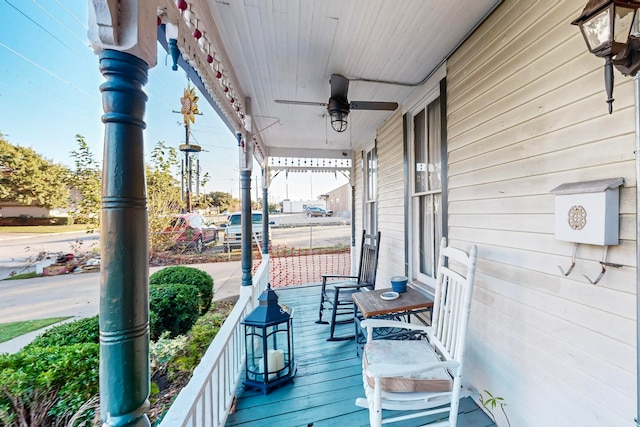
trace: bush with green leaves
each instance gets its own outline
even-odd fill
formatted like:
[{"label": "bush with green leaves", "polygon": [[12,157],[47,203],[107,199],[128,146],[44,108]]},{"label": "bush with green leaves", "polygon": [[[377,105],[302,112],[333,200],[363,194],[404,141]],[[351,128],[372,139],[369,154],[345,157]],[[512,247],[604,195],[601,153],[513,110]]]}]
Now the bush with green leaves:
[{"label": "bush with green leaves", "polygon": [[[0,354],[0,426],[26,426],[35,427],[55,425],[64,425],[88,399],[99,392],[99,345],[92,343],[72,344],[74,345],[44,347],[30,346],[15,354]],[[94,414],[88,413],[78,420],[89,420]]]},{"label": "bush with green leaves", "polygon": [[92,343],[99,344],[99,324],[98,315],[89,318],[85,318],[71,322],[55,326],[49,329],[37,337],[29,345],[29,347],[44,347],[68,345],[83,343]]},{"label": "bush with green leaves", "polygon": [[207,273],[196,268],[183,266],[170,266],[156,272],[150,276],[150,285],[169,284],[180,284],[191,285],[197,287],[199,291],[200,305],[200,314],[206,313],[210,308],[214,293],[214,282],[212,277]]},{"label": "bush with green leaves", "polygon": [[150,317],[150,332],[152,340],[156,340],[161,336],[163,332],[168,331],[171,338],[189,331],[199,317],[199,297],[200,293],[198,288],[191,285],[176,283],[165,284],[151,285],[149,289]]},{"label": "bush with green leaves", "polygon": [[150,347],[149,351],[150,357],[150,363],[152,374],[156,371],[164,370],[169,362],[169,361],[173,359],[178,352],[185,347],[188,341],[187,335],[181,335],[171,338],[169,332],[165,330],[156,341],[150,341]]},{"label": "bush with green leaves", "polygon": [[169,362],[169,367],[170,371],[179,371],[191,373],[199,363],[202,357],[219,331],[219,330],[227,316],[216,313],[208,313],[198,319],[191,329],[187,336],[187,341],[183,344],[181,349],[177,351]]}]

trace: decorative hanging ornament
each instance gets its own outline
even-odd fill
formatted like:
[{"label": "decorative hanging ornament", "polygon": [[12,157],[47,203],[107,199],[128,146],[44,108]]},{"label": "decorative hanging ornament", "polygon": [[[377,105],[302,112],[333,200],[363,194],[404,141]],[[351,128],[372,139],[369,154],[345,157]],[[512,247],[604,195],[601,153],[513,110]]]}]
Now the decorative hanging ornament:
[{"label": "decorative hanging ornament", "polygon": [[188,5],[186,1],[184,0],[178,0],[177,5],[178,9],[182,11],[185,11],[188,7]]},{"label": "decorative hanging ornament", "polygon": [[196,27],[196,28],[193,33],[193,37],[197,39],[200,39],[202,36],[202,34],[200,30]]},{"label": "decorative hanging ornament", "polygon": [[208,54],[206,59],[209,64],[213,63],[214,59],[212,55],[210,54]]},{"label": "decorative hanging ornament", "polygon": [[191,87],[188,85],[183,94],[184,95],[180,100],[182,105],[181,109],[181,113],[183,116],[184,122],[186,126],[189,126],[189,123],[195,123],[195,114],[199,114],[197,103],[199,99],[195,92],[195,88]]}]

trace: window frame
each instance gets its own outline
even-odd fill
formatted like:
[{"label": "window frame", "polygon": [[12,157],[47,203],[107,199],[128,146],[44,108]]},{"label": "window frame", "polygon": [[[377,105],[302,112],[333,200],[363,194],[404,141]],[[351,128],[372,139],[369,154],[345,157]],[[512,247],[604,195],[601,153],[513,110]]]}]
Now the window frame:
[{"label": "window frame", "polygon": [[375,234],[378,230],[377,212],[378,190],[378,165],[377,142],[375,140],[373,145],[366,148],[362,152],[362,166],[363,180],[363,228],[370,234]]},{"label": "window frame", "polygon": [[[437,273],[436,269],[439,253],[440,238],[447,235],[447,211],[446,206],[447,200],[446,171],[447,160],[446,137],[446,87],[444,78],[439,85],[435,87],[412,108],[407,111],[405,127],[406,136],[407,176],[406,200],[407,204],[406,213],[408,217],[406,221],[407,231],[407,271],[412,283],[433,293]],[[438,144],[440,171],[439,188],[431,188],[417,189],[417,175],[415,118],[424,111],[424,141],[428,141],[429,127],[429,108],[432,104],[439,107],[439,113],[433,121],[439,128],[435,143]],[[432,227],[429,233],[431,237],[430,246],[430,269],[426,269],[431,275],[425,274],[421,268],[421,258],[420,235],[421,225]],[[435,206],[434,200],[439,197],[439,208],[436,213],[429,217],[421,219],[419,214],[420,210],[420,204],[426,200]],[[422,151],[429,155],[434,147],[426,143]],[[428,175],[429,166],[432,162],[427,158],[426,170]]]}]

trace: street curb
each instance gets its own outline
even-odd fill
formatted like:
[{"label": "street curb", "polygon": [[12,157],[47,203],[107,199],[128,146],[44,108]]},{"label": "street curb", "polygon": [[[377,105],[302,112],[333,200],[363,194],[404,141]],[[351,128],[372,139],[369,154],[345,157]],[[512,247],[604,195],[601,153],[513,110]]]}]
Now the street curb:
[{"label": "street curb", "polygon": [[[79,231],[70,231],[66,232],[59,232],[42,234],[34,233],[30,233],[26,235],[21,235],[13,237],[9,237],[12,233],[0,233],[0,241],[24,239],[29,238],[36,237],[51,236],[67,234],[71,234],[81,232]],[[15,233],[18,234],[20,233]]]}]

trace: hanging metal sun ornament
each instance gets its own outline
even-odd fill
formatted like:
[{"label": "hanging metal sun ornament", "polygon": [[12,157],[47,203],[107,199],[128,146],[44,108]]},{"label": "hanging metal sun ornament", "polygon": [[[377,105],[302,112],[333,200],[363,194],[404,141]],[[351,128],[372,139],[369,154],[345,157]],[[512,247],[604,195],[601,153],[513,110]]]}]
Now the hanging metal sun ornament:
[{"label": "hanging metal sun ornament", "polygon": [[197,102],[199,99],[195,92],[195,88],[188,85],[184,92],[184,96],[180,99],[182,107],[181,108],[181,113],[183,116],[184,122],[187,127],[191,123],[195,123],[195,115],[199,113]]}]

